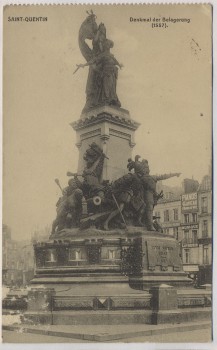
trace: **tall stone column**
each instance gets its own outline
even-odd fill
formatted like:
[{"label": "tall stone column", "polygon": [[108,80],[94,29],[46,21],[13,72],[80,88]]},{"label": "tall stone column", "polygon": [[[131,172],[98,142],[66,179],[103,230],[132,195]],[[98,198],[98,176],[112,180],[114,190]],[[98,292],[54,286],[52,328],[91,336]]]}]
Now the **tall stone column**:
[{"label": "tall stone column", "polygon": [[127,161],[132,155],[132,150],[135,145],[134,134],[139,126],[139,124],[130,117],[129,111],[121,108],[117,108],[109,106],[101,106],[81,115],[81,118],[77,121],[70,124],[76,132],[77,138],[76,144],[79,150],[78,174],[82,174],[85,164],[83,158],[84,153],[92,142],[94,142],[100,146],[107,158],[105,160],[103,170],[103,180],[114,180],[127,173]]}]

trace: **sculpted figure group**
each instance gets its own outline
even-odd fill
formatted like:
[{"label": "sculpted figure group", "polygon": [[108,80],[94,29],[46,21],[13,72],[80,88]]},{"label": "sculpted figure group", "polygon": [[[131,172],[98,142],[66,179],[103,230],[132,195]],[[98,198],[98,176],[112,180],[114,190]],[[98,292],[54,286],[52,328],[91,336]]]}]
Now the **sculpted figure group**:
[{"label": "sculpted figure group", "polygon": [[[62,189],[58,181],[56,181],[62,192],[62,196],[57,203],[57,215],[52,227],[52,234],[60,231],[65,228],[69,228],[78,227],[82,229],[93,227],[97,229],[108,230],[118,228],[127,228],[127,226],[135,226],[144,227],[148,230],[162,230],[155,219],[153,222],[153,209],[159,199],[163,195],[156,192],[156,185],[158,180],[168,179],[173,176],[179,176],[179,173],[156,176],[150,175],[148,160],[140,160],[141,156],[136,156],[135,160],[129,159],[126,165],[129,173],[111,183],[102,179],[102,173],[105,156],[102,150],[94,141],[88,148],[84,155],[85,167],[82,174],[66,173],[71,177],[66,188]],[[78,38],[80,50],[87,63],[77,65],[75,72],[80,68],[88,66],[89,70],[86,88],[86,102],[83,113],[95,107],[102,105],[110,105],[120,107],[121,105],[116,92],[116,86],[118,74],[118,69],[123,67],[109,51],[115,43],[107,38],[106,28],[102,22],[97,26],[95,14],[91,11],[81,25]],[[86,39],[92,40],[92,48],[87,44]]]},{"label": "sculpted figure group", "polygon": [[[105,156],[102,150],[96,143],[92,143],[86,151],[84,157],[86,165],[82,174],[75,174],[68,172],[67,175],[71,177],[66,188],[62,190],[63,196],[57,201],[57,216],[53,223],[52,230],[52,234],[60,231],[64,228],[80,227],[82,229],[93,227],[104,230],[119,228],[127,228],[127,226],[136,226],[143,227],[150,231],[162,230],[153,217],[153,210],[159,198],[162,198],[162,193],[158,194],[156,190],[157,181],[167,179],[181,174],[179,173],[167,174],[156,176],[150,174],[148,161],[143,159],[140,162],[140,156],[136,156],[134,161],[129,158],[127,166],[129,173],[111,183],[102,180],[102,173]],[[60,186],[58,180],[55,181]]]},{"label": "sculpted figure group", "polygon": [[[84,64],[78,64],[74,74],[80,68],[89,67],[88,77],[86,87],[86,103],[83,112],[87,111],[94,107],[102,105],[111,105],[120,107],[121,105],[116,92],[116,88],[118,75],[118,68],[122,68],[122,66],[110,52],[110,50],[114,45],[113,41],[108,39],[106,36],[106,29],[104,24],[100,22],[99,27],[96,22],[96,17],[91,10],[86,19],[81,25],[79,32],[79,47],[82,54],[86,61]],[[92,40],[92,48],[86,44],[86,39]]]}]

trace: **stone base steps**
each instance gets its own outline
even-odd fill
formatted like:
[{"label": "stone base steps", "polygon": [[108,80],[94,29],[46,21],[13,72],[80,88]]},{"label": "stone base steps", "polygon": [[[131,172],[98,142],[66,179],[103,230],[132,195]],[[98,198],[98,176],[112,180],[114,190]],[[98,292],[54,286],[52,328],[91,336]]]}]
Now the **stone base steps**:
[{"label": "stone base steps", "polygon": [[[26,324],[51,325],[69,325],[73,326],[82,325],[88,326],[97,325],[106,325],[104,326],[115,325],[119,326],[123,325],[135,324],[139,325],[172,324],[187,323],[185,322],[211,321],[212,313],[210,306],[205,308],[201,308],[181,309],[160,311],[158,312],[150,310],[118,310],[114,311],[102,310],[92,311],[94,310],[84,311],[65,310],[57,311],[27,311],[22,314],[22,318]],[[3,314],[7,314],[3,310]]]}]

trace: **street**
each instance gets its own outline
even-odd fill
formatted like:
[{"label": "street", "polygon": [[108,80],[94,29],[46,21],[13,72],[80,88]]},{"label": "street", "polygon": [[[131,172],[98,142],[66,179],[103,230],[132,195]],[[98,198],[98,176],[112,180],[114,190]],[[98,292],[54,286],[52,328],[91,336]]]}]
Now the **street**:
[{"label": "street", "polygon": [[[179,342],[190,343],[192,342],[196,343],[211,342],[211,334],[210,329],[205,329],[203,330],[197,330],[186,332],[177,332],[166,334],[157,335],[151,336],[146,336],[130,338],[119,340],[114,341],[110,341],[110,343],[118,342],[118,343],[122,342],[139,343],[145,342],[156,343],[175,343]],[[40,343],[92,343],[91,341],[69,338],[58,337],[54,336],[42,335],[26,333],[21,333],[9,331],[2,331],[3,339],[3,343],[38,343],[40,340]]]}]

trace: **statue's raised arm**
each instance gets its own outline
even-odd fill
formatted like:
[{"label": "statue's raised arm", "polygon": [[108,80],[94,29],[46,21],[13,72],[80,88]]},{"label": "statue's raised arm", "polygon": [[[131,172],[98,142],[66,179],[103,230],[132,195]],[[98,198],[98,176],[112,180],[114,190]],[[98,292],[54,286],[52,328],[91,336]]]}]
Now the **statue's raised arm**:
[{"label": "statue's raised arm", "polygon": [[173,177],[178,177],[182,174],[180,173],[168,173],[170,174],[156,175],[154,176],[156,180],[157,181],[161,180],[165,180]]},{"label": "statue's raised arm", "polygon": [[117,66],[121,69],[123,68],[123,64],[119,63],[113,55],[108,52],[102,52],[94,57],[90,60],[88,61],[84,64],[78,64],[76,65],[77,67],[73,74],[75,74],[78,70],[79,68],[83,68],[87,66],[96,65],[100,65],[106,59],[110,59],[110,63]]}]

